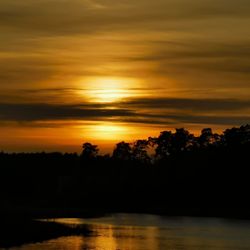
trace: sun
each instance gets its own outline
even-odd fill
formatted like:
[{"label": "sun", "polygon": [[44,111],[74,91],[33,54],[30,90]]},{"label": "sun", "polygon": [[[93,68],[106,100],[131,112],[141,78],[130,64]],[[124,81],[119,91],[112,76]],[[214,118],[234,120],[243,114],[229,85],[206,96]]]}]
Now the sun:
[{"label": "sun", "polygon": [[92,77],[84,79],[81,84],[84,88],[80,90],[80,94],[84,96],[87,100],[91,102],[108,103],[116,102],[124,98],[127,98],[133,96],[137,94],[135,88],[138,87],[138,83],[134,80],[129,78],[107,77]]}]

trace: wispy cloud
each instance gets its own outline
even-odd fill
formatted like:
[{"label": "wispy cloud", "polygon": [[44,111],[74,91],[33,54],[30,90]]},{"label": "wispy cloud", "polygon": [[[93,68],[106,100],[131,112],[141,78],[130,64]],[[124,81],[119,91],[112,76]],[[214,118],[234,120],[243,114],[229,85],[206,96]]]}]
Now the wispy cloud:
[{"label": "wispy cloud", "polygon": [[[170,124],[174,125],[185,124],[197,124],[232,125],[250,122],[250,116],[248,116],[246,110],[250,110],[250,101],[246,101],[229,99],[202,99],[168,98],[137,98],[114,104],[104,103],[81,103],[72,105],[62,104],[52,104],[32,103],[28,104],[20,103],[0,103],[0,121],[30,122],[43,121],[63,121],[67,120],[86,121],[94,121],[109,120],[113,122],[141,123],[155,125]],[[228,112],[222,115],[219,112]],[[237,111],[237,114],[233,113],[230,111]],[[228,111],[231,113],[229,116]]]},{"label": "wispy cloud", "polygon": [[96,104],[91,108],[87,105],[80,104],[78,105],[61,105],[39,104],[8,104],[0,103],[0,120],[7,121],[29,121],[52,120],[58,120],[73,119],[78,120],[97,119],[101,119],[114,117],[129,116],[133,116],[134,113],[127,109],[99,109],[95,108]]},{"label": "wispy cloud", "polygon": [[201,1],[191,0],[178,0],[174,1],[168,0],[159,0],[155,3],[150,0],[142,0],[136,1],[128,0],[124,1],[106,0],[101,1],[87,0],[83,1],[75,0],[30,1],[32,0],[17,1],[11,0],[2,0],[0,4],[1,26],[41,33],[60,34],[89,33],[104,30],[130,29],[135,25],[139,27],[146,23],[159,27],[159,21],[166,27],[173,27],[177,28],[181,21],[185,21],[181,24],[185,26],[185,22],[200,19],[223,18],[228,17],[249,18],[250,5],[248,0],[240,0],[236,1],[228,0],[205,0]]},{"label": "wispy cloud", "polygon": [[[0,125],[9,131],[8,125],[13,125],[13,131],[21,130],[25,127],[50,127],[55,129],[62,123],[65,129],[69,123],[104,122],[118,123],[123,122],[135,127],[140,126],[161,127],[169,125],[173,127],[194,124],[201,128],[206,125],[223,126],[238,125],[249,122],[250,101],[250,28],[250,0],[244,0],[118,0],[0,0]],[[96,92],[91,90],[96,81],[88,82],[89,78],[98,79],[98,93],[106,95],[106,99],[120,91],[125,91],[131,98],[117,100],[122,96],[113,99],[112,103],[97,103]],[[125,79],[112,85],[107,88],[107,79]],[[8,142],[8,134],[3,131],[3,136]],[[127,79],[132,79],[133,85],[127,82]],[[138,135],[142,132],[139,128]],[[12,145],[16,144],[15,138]]]},{"label": "wispy cloud", "polygon": [[157,109],[161,110],[165,109],[184,110],[200,111],[204,112],[211,111],[218,111],[235,110],[250,109],[250,100],[222,99],[214,99],[210,98],[208,99],[204,98],[204,99],[180,98],[161,98],[138,98],[130,100],[120,104],[121,106],[132,107],[136,107],[139,109],[147,108],[148,109],[153,109],[153,110]]}]

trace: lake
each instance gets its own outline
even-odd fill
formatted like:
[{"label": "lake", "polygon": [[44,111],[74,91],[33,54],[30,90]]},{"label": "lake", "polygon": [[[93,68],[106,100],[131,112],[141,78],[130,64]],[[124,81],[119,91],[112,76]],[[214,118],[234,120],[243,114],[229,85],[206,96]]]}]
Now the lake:
[{"label": "lake", "polygon": [[168,217],[152,215],[130,214],[115,214],[104,217],[92,219],[79,219],[75,218],[55,219],[58,223],[66,223],[72,226],[79,224],[87,224],[92,231],[91,236],[83,237],[77,236],[63,237],[39,243],[24,245],[20,247],[11,248],[8,250],[169,250],[204,250],[208,249],[215,250],[232,249],[230,250],[250,249],[250,221],[220,219],[212,218]]}]

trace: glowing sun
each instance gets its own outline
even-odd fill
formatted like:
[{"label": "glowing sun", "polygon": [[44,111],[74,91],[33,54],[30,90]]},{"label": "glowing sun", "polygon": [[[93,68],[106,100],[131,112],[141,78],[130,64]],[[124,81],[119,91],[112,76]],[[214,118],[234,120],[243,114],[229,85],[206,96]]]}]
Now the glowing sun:
[{"label": "glowing sun", "polygon": [[104,77],[91,77],[93,78],[88,78],[84,80],[84,89],[80,90],[81,95],[84,95],[88,100],[92,102],[109,103],[116,102],[124,98],[126,98],[137,95],[138,94],[136,90],[137,87],[138,89],[138,84],[135,80],[126,78]]}]

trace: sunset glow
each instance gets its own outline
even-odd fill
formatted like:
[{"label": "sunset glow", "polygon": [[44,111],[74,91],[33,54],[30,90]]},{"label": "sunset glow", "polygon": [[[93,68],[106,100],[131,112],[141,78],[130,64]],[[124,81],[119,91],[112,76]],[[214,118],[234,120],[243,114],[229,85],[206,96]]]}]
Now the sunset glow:
[{"label": "sunset glow", "polygon": [[103,103],[110,103],[118,101],[122,99],[130,97],[136,95],[136,91],[132,88],[138,87],[136,81],[131,79],[122,78],[104,77],[98,77],[94,78],[88,78],[83,81],[85,87],[87,84],[87,89],[79,90],[78,93],[85,97],[88,100],[92,102]]},{"label": "sunset glow", "polygon": [[91,135],[92,138],[96,140],[102,140],[113,141],[117,141],[117,138],[123,138],[126,133],[128,133],[128,127],[125,126],[127,125],[123,125],[114,123],[102,123],[98,124],[87,126],[86,129]]},{"label": "sunset glow", "polygon": [[[205,127],[211,127],[218,131],[222,131],[227,127],[250,123],[249,46],[249,5],[247,1],[215,0],[194,1],[194,0],[126,1],[103,0],[89,1],[68,0],[64,1],[15,1],[1,0],[0,8],[3,13],[0,23],[0,30],[3,35],[0,41],[0,114],[0,125],[3,130],[0,141],[0,150],[19,151],[30,149],[34,144],[34,150],[55,150],[66,149],[70,151],[81,150],[81,140],[96,141],[100,142],[100,147],[106,149],[107,145],[125,139],[130,141],[177,127],[185,127],[195,133]],[[29,138],[25,140],[19,136],[20,131]],[[62,136],[58,131],[64,131]]]}]

